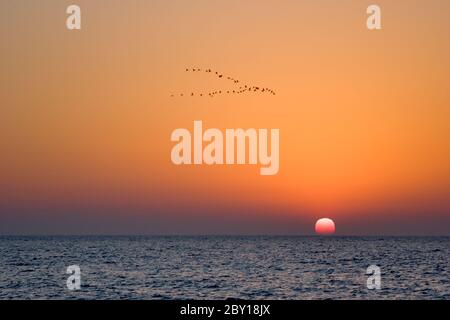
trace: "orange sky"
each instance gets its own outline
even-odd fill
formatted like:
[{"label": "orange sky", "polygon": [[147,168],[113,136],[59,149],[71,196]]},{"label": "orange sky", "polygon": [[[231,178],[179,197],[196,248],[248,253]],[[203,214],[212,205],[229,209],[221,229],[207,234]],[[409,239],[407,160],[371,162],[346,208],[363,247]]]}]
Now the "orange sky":
[{"label": "orange sky", "polygon": [[[348,233],[383,233],[383,222],[389,232],[402,233],[405,221],[417,224],[410,228],[418,233],[423,220],[430,219],[436,233],[450,233],[450,90],[447,77],[450,73],[450,2],[443,0],[376,1],[382,8],[382,31],[368,31],[365,25],[366,8],[372,1],[145,1],[77,1],[82,10],[82,31],[68,31],[65,27],[65,9],[72,1],[19,1],[2,1],[0,8],[1,57],[0,92],[0,195],[1,233],[20,232],[83,232],[65,228],[69,210],[76,211],[81,224],[94,216],[108,219],[104,211],[114,212],[121,219],[147,222],[149,227],[138,232],[177,232],[178,228],[170,229],[185,215],[208,217],[209,221],[192,232],[209,233],[215,217],[234,216],[249,220],[260,215],[274,219],[297,219],[302,224],[323,216],[329,216],[347,223],[391,213],[401,222],[380,219],[378,229],[371,229],[369,223],[355,230],[343,228]],[[259,166],[174,166],[170,160],[170,133],[177,128],[192,128],[194,120],[202,120],[205,128],[280,128],[280,170],[277,176],[259,176]],[[211,68],[246,82],[275,89],[277,96],[254,94],[207,97],[169,97],[174,92],[208,91],[224,88],[224,81],[204,74],[184,73],[186,67]],[[59,221],[36,229],[25,227],[33,216],[38,221]],[[122,232],[118,221],[107,231]],[[157,215],[164,228],[152,228]],[[314,227],[299,225],[299,234]],[[242,232],[258,232],[249,225]],[[222,232],[235,231],[231,225]]]}]

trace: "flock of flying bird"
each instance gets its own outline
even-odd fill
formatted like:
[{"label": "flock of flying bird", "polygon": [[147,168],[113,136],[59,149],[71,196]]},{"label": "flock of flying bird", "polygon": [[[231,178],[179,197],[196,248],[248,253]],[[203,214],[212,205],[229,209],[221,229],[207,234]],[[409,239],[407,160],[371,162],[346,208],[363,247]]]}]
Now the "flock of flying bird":
[{"label": "flock of flying bird", "polygon": [[213,97],[218,94],[241,94],[251,92],[265,93],[275,95],[275,93],[272,89],[268,88],[264,88],[256,86],[250,86],[246,84],[243,84],[238,80],[232,77],[226,76],[218,72],[211,69],[205,69],[203,70],[199,68],[186,68],[185,71],[188,72],[203,72],[212,74],[216,76],[221,79],[225,79],[231,81],[236,85],[242,84],[234,90],[219,90],[206,93],[196,93],[192,92],[189,94],[179,93],[181,94],[171,94],[171,97],[182,96],[180,97],[187,96],[199,96],[201,97],[206,96]]}]

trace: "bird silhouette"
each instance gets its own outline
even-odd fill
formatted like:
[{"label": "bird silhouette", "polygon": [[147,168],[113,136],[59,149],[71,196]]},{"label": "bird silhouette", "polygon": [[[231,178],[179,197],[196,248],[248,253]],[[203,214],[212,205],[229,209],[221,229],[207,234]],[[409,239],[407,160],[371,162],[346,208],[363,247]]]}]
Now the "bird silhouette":
[{"label": "bird silhouette", "polygon": [[[271,89],[266,87],[262,88],[258,86],[251,86],[247,84],[243,85],[239,86],[238,90],[227,90],[223,92],[229,94],[241,94],[245,92],[262,93],[268,93],[275,96],[275,92]],[[240,81],[230,76],[226,76],[218,71],[214,71],[210,68],[203,69],[199,68],[185,68],[185,72],[200,72],[203,70],[207,73],[215,73],[219,79],[225,79],[231,81],[235,84],[241,83]],[[222,90],[218,90],[207,93],[208,97],[213,97],[218,94],[222,94],[222,92]],[[195,96],[195,92],[191,92],[190,95],[191,97]],[[203,98],[203,92],[197,95]],[[182,93],[178,95],[182,97],[185,95]],[[170,97],[175,97],[175,94],[171,94]]]}]

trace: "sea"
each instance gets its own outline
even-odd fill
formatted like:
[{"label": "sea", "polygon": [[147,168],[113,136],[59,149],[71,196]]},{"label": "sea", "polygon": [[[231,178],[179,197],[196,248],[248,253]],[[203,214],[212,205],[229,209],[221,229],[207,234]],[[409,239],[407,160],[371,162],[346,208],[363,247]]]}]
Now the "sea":
[{"label": "sea", "polygon": [[260,300],[357,299],[450,299],[450,273],[449,269],[450,237],[385,237],[255,236],[0,236],[0,299],[157,299],[256,299]]}]

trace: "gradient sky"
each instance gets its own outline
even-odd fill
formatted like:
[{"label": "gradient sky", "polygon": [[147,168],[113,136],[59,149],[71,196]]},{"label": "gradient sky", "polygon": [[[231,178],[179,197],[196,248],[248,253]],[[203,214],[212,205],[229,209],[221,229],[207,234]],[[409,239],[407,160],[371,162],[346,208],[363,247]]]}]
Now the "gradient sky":
[{"label": "gradient sky", "polygon": [[[65,27],[66,7],[74,1],[15,1],[0,1],[0,152],[0,234],[312,234],[317,218],[329,217],[335,220],[338,234],[373,235],[450,235],[450,38],[450,1],[443,0],[358,1],[354,0],[280,1],[201,0],[189,1],[112,1],[75,1],[82,9],[82,31],[68,31]],[[280,128],[280,170],[277,176],[259,176],[259,166],[174,166],[170,159],[170,133],[177,128],[192,128],[193,120],[202,120],[205,128]],[[171,93],[222,89],[224,82],[204,75],[183,72],[186,67],[211,68],[252,84],[271,87],[277,91],[277,96],[253,94],[235,96],[169,98]],[[382,7],[382,31],[369,31],[366,27],[366,7],[374,2]]]}]

